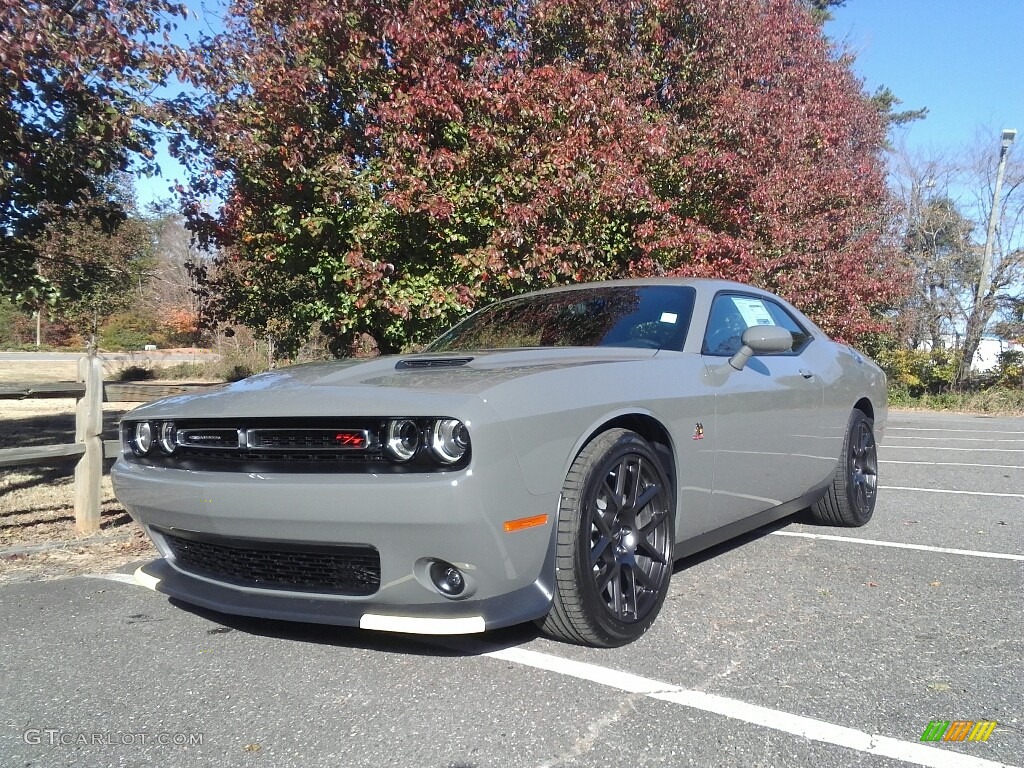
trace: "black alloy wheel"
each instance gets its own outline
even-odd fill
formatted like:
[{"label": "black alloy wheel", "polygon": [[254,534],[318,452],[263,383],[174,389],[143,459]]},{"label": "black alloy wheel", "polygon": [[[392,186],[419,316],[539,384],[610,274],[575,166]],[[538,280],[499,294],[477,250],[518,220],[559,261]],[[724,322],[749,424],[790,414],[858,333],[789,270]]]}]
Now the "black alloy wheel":
[{"label": "black alloy wheel", "polygon": [[581,451],[566,479],[558,522],[556,560],[556,592],[551,612],[541,625],[549,635],[571,642],[604,647],[623,645],[640,637],[653,623],[667,594],[673,563],[674,527],[672,490],[660,460],[646,441],[634,432],[615,428],[600,435]]}]

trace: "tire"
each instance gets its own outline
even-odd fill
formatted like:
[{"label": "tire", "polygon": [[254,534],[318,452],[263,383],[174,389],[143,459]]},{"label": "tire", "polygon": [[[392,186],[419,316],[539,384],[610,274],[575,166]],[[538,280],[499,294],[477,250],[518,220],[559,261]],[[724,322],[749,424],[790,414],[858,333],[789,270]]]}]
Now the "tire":
[{"label": "tire", "polygon": [[568,642],[599,647],[618,647],[641,637],[653,623],[667,595],[673,564],[674,528],[673,491],[662,465],[649,444],[635,432],[614,428],[599,435],[579,453],[565,480],[557,522],[555,592],[550,613],[537,623],[550,637]]},{"label": "tire", "polygon": [[877,494],[877,450],[873,432],[873,421],[859,410],[854,410],[850,417],[842,451],[833,480],[829,486],[824,497],[811,508],[814,518],[828,525],[855,527],[864,526],[872,518]]}]

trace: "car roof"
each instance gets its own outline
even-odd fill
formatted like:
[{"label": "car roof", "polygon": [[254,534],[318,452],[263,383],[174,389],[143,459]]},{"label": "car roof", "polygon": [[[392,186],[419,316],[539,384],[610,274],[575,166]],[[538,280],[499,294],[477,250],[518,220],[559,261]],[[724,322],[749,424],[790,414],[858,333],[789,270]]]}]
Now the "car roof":
[{"label": "car roof", "polygon": [[574,284],[543,289],[520,294],[511,298],[520,298],[553,293],[597,288],[620,287],[667,286],[686,286],[693,287],[704,293],[716,293],[723,290],[752,292],[769,296],[775,296],[769,292],[751,285],[733,281],[721,279],[686,277],[649,277]]}]

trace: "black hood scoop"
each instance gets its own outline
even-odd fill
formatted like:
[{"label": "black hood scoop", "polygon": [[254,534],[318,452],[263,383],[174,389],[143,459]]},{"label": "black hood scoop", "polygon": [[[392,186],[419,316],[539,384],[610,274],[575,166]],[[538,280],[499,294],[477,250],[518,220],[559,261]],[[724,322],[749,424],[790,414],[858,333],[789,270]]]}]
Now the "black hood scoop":
[{"label": "black hood scoop", "polygon": [[433,358],[424,358],[404,359],[399,361],[395,366],[396,370],[421,370],[442,369],[458,367],[464,366],[473,360],[473,357],[450,357],[448,358],[437,357]]}]

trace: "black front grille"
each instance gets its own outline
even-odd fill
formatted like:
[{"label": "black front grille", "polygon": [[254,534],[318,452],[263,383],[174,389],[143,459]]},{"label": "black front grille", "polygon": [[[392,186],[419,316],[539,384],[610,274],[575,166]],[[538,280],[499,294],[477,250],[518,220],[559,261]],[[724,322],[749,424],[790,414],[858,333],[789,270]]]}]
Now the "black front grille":
[{"label": "black front grille", "polygon": [[375,593],[380,586],[380,561],[378,552],[374,547],[359,545],[343,545],[337,546],[272,543],[205,535],[157,530],[174,554],[176,565],[183,570],[232,583],[256,588],[314,592],[353,596],[363,596]]}]

